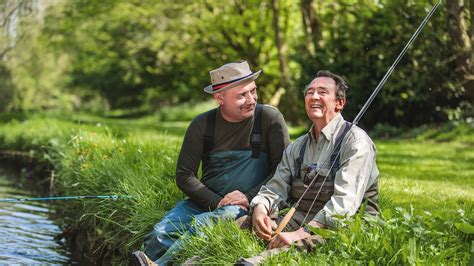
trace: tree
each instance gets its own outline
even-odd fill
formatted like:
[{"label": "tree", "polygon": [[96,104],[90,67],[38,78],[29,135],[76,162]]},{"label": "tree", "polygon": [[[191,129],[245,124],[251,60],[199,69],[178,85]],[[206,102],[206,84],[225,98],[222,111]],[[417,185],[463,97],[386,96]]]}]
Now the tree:
[{"label": "tree", "polygon": [[[474,35],[474,0],[470,0],[469,14],[466,14],[467,7],[463,3],[465,1],[451,0],[446,2],[448,32],[450,36],[453,58],[456,65],[455,70],[457,79],[466,90],[466,94],[472,103],[474,103]],[[470,23],[468,20],[469,16],[470,15]]]},{"label": "tree", "polygon": [[14,47],[19,38],[17,40],[17,29],[18,19],[21,14],[20,11],[25,11],[26,1],[15,1],[1,0],[0,3],[0,78],[2,81],[0,84],[0,112],[6,111],[11,106],[11,102],[14,96],[15,88],[12,79],[11,73],[6,64],[7,55]]},{"label": "tree", "polygon": [[286,51],[288,50],[284,38],[284,33],[281,28],[280,23],[280,5],[279,0],[271,0],[273,18],[272,23],[274,31],[275,41],[278,55],[279,71],[279,79],[278,88],[275,92],[274,96],[271,98],[270,103],[277,106],[279,105],[281,95],[283,94],[286,96],[283,102],[285,106],[282,106],[285,111],[287,115],[285,117],[288,121],[295,122],[299,120],[298,111],[298,105],[294,104],[298,101],[296,88],[291,84],[289,77],[289,72],[287,64],[287,58]]},{"label": "tree", "polygon": [[312,57],[314,57],[317,50],[319,46],[318,42],[322,39],[321,32],[321,23],[319,18],[318,18],[316,10],[314,6],[315,4],[314,0],[301,0],[302,21],[305,34],[305,46],[306,44],[308,54]]}]

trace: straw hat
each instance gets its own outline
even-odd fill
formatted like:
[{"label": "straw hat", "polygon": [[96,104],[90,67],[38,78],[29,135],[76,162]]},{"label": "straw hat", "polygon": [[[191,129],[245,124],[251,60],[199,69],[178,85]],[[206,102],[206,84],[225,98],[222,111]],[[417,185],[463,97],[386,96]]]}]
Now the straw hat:
[{"label": "straw hat", "polygon": [[257,79],[262,70],[255,72],[251,71],[247,61],[239,61],[237,62],[229,63],[224,65],[219,68],[210,71],[210,75],[212,84],[204,88],[204,91],[211,94],[225,90],[253,80]]}]

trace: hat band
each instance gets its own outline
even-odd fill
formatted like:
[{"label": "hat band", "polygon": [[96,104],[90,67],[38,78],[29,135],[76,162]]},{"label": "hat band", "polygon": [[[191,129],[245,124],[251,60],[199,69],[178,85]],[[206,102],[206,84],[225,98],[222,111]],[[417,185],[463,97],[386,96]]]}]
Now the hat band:
[{"label": "hat band", "polygon": [[224,87],[231,84],[232,83],[242,80],[254,74],[255,73],[250,73],[250,74],[240,78],[230,81],[223,83],[212,85],[212,90],[215,91]]}]

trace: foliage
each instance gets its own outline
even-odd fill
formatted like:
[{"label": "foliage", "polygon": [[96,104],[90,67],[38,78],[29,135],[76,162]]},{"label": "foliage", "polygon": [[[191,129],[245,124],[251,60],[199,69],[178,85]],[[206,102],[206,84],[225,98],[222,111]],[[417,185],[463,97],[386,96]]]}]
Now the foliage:
[{"label": "foliage", "polygon": [[429,212],[420,212],[413,209],[396,208],[395,210],[387,209],[382,213],[382,218],[359,214],[352,217],[339,220],[339,224],[335,230],[313,229],[317,233],[326,238],[327,243],[316,248],[314,252],[302,255],[294,251],[276,256],[270,258],[266,263],[271,265],[283,263],[290,261],[305,265],[326,264],[358,264],[381,265],[415,265],[438,265],[447,263],[461,265],[468,265],[471,254],[467,252],[470,248],[470,242],[473,238],[473,234],[466,234],[455,228],[456,222],[468,225],[463,210],[459,210],[459,214],[448,221],[433,215]]},{"label": "foliage", "polygon": [[[466,218],[464,210],[460,209],[457,215],[448,220],[438,217],[427,211],[423,212],[398,207],[393,210],[388,208],[382,213],[382,217],[376,217],[360,213],[350,218],[339,217],[338,226],[334,229],[309,229],[324,238],[326,243],[318,246],[310,253],[303,252],[293,249],[273,255],[264,261],[263,265],[285,265],[289,264],[302,265],[353,265],[357,264],[382,265],[418,264],[425,265],[455,264],[460,265],[468,265],[471,254],[467,252],[470,248],[470,241],[474,239],[473,233],[467,229],[460,230],[459,228],[470,228],[473,221]],[[199,234],[184,239],[182,248],[177,257],[177,262],[183,262],[194,256],[199,263],[234,263],[243,257],[248,258],[260,254],[265,248],[265,243],[257,239],[252,232],[245,230],[240,230],[234,222],[220,222],[215,225],[201,229]]]},{"label": "foliage", "polygon": [[[61,210],[67,230],[73,231],[79,228],[87,228],[90,238],[85,239],[97,244],[93,249],[103,249],[125,255],[131,250],[131,246],[137,248],[152,225],[183,196],[175,185],[174,176],[175,162],[180,142],[178,138],[162,134],[156,134],[156,130],[141,129],[129,134],[123,131],[124,126],[115,130],[100,123],[78,125],[58,118],[49,118],[34,116],[21,122],[14,120],[0,127],[0,146],[4,149],[19,149],[28,151],[37,158],[52,163],[57,174],[54,185],[61,195],[131,195],[135,198],[130,200],[69,202],[57,207]],[[105,255],[111,258],[111,253]]]},{"label": "foliage", "polygon": [[[344,1],[323,3],[320,8],[323,27],[323,42],[314,57],[308,60],[306,54],[302,53],[296,59],[304,67],[302,81],[310,80],[314,73],[314,69],[330,69],[343,74],[349,84],[348,101],[345,112],[349,120],[353,119],[370,95],[423,19],[431,5],[426,2],[401,0],[394,1],[380,1],[377,5],[372,1]],[[448,43],[445,12],[444,8],[440,7],[393,73],[360,123],[366,127],[370,127],[380,121],[395,126],[417,127],[421,124],[446,120],[448,110],[457,106],[463,101],[463,88],[454,82],[453,62],[446,60],[452,52]],[[438,44],[435,49],[432,44]]]},{"label": "foliage", "polygon": [[195,257],[199,264],[232,264],[236,262],[241,258],[249,257],[259,253],[265,250],[263,241],[258,239],[256,235],[246,230],[241,230],[235,222],[231,221],[218,221],[214,224],[210,224],[198,229],[198,233],[182,238],[181,247],[175,256],[175,260],[179,262],[183,262],[190,258]]},{"label": "foliage", "polygon": [[[18,0],[26,6],[17,14],[19,23],[11,23],[1,31],[3,39],[0,48],[9,50],[0,62],[7,69],[0,74],[7,82],[2,84],[0,93],[4,94],[2,109],[13,110],[31,110],[46,109],[104,111],[119,109],[138,109],[151,113],[179,103],[204,101],[207,96],[201,89],[209,84],[208,71],[230,61],[246,58],[255,70],[262,69],[263,73],[258,81],[261,102],[278,104],[293,124],[305,121],[302,97],[299,92],[314,76],[318,69],[329,69],[346,77],[351,88],[345,114],[350,119],[354,117],[432,5],[432,0],[417,1],[409,0],[377,1],[368,0],[308,1],[278,0],[279,12],[272,10],[273,1],[153,1],[34,1]],[[456,51],[451,44],[447,26],[448,19],[446,6],[442,5],[397,68],[361,122],[368,129],[379,123],[400,126],[416,127],[421,124],[456,120],[468,115],[472,105],[467,99],[465,88],[452,69],[457,69]],[[312,42],[308,42],[307,25],[303,25],[304,2],[309,3],[319,27]],[[277,50],[273,17],[279,15],[282,51]],[[281,80],[281,63],[278,59],[285,59],[288,77],[285,85]],[[468,11],[473,8],[466,1],[464,21],[468,29],[472,20]],[[8,13],[8,7],[0,5],[0,14]]]},{"label": "foliage", "polygon": [[440,125],[423,125],[416,128],[396,127],[386,124],[377,124],[370,133],[371,136],[377,138],[389,138],[394,139],[398,138],[407,139],[427,140],[446,141],[458,141],[466,143],[474,143],[474,139],[472,139],[474,128],[474,124],[471,118],[464,121],[453,121]]},{"label": "foliage", "polygon": [[[125,263],[129,253],[140,248],[144,236],[151,228],[183,195],[174,184],[174,171],[178,150],[187,122],[158,122],[150,126],[153,117],[143,120],[106,119],[84,114],[35,114],[0,116],[0,148],[5,149],[16,149],[28,151],[37,158],[51,162],[55,168],[54,185],[60,195],[133,195],[134,199],[68,202],[58,208],[63,209],[64,227],[71,229],[85,228],[88,246],[114,263]],[[432,264],[462,264],[468,261],[474,217],[474,171],[472,163],[474,154],[467,139],[472,139],[472,131],[466,131],[462,124],[443,131],[445,135],[462,132],[469,136],[447,142],[435,142],[436,138],[420,136],[420,139],[382,140],[376,141],[378,152],[380,203],[383,213],[382,219],[364,221],[357,216],[344,222],[346,226],[327,233],[329,241],[327,246],[321,246],[316,253],[306,254],[291,252],[272,259],[269,263],[292,264],[352,264],[356,263],[399,264],[409,263]],[[264,244],[256,240],[254,235],[240,230],[233,224],[221,223],[214,227],[202,230],[207,238],[192,237],[186,242],[188,246],[180,256],[181,261],[198,254],[206,262],[232,263],[242,256],[256,255],[264,249]],[[167,134],[162,132],[171,125],[176,127]],[[201,244],[206,240],[206,248]]]}]

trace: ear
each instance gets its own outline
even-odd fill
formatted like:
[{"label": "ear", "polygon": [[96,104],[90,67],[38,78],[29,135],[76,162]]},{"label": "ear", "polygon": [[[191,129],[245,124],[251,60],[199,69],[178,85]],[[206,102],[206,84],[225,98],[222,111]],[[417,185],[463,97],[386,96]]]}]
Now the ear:
[{"label": "ear", "polygon": [[342,99],[336,99],[336,112],[341,112],[344,107],[346,103],[346,99],[344,98],[340,98]]},{"label": "ear", "polygon": [[222,98],[222,96],[220,92],[217,92],[213,94],[214,99],[219,102],[220,102],[220,101]]}]

